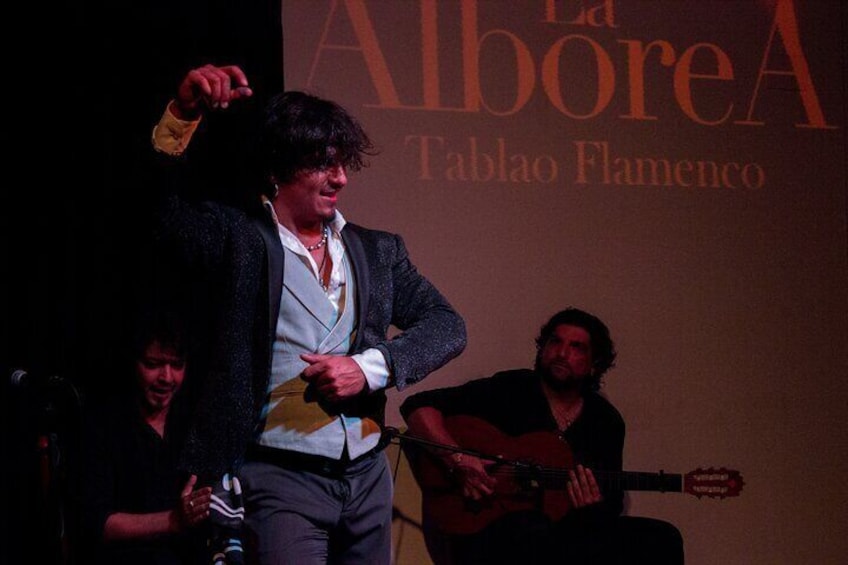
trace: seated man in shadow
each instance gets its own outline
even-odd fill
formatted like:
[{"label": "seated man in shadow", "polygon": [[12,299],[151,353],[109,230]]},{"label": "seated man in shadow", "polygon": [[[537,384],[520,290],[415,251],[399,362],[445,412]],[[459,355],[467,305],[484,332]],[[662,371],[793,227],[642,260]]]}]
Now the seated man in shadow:
[{"label": "seated man in shadow", "polygon": [[572,307],[557,313],[540,329],[534,368],[505,371],[452,388],[424,391],[407,398],[400,408],[409,430],[403,445],[423,494],[423,522],[428,550],[436,565],[464,563],[554,563],[608,565],[628,564],[681,565],[684,561],[682,536],[673,524],[651,518],[623,516],[623,489],[603,481],[604,473],[622,470],[625,424],[619,412],[599,391],[603,375],[614,366],[616,352],[606,324],[593,315]]},{"label": "seated man in shadow", "polygon": [[181,314],[166,307],[156,305],[147,310],[140,304],[124,374],[120,374],[85,406],[81,454],[74,471],[77,538],[75,550],[79,563],[189,565],[207,562],[206,529],[210,512],[212,488],[197,485],[197,477],[180,471],[176,460],[183,443],[188,416],[185,392],[187,388],[187,339]]}]

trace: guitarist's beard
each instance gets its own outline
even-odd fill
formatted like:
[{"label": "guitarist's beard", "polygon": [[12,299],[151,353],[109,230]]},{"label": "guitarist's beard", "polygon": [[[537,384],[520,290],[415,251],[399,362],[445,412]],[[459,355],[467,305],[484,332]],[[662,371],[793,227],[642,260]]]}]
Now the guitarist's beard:
[{"label": "guitarist's beard", "polygon": [[[552,371],[551,367],[543,364],[539,355],[537,355],[534,368],[535,371],[546,385],[551,389],[559,393],[570,392],[577,392],[582,395],[591,390],[589,375],[577,375],[569,366],[567,370],[567,374],[558,376]],[[558,372],[562,372],[563,368],[561,367]]]}]

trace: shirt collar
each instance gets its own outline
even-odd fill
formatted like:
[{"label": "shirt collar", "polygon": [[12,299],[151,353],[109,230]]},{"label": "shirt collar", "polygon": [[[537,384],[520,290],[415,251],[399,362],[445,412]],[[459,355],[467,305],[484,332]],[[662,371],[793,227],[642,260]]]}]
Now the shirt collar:
[{"label": "shirt collar", "polygon": [[[288,239],[292,246],[296,247],[300,242],[298,238],[289,230],[279,222],[277,215],[274,209],[273,204],[270,199],[263,195],[262,200],[263,205],[269,213],[276,224],[281,235],[285,241]],[[334,218],[327,224],[330,229],[331,236],[338,239],[342,230],[347,223],[340,211],[336,210]]]}]

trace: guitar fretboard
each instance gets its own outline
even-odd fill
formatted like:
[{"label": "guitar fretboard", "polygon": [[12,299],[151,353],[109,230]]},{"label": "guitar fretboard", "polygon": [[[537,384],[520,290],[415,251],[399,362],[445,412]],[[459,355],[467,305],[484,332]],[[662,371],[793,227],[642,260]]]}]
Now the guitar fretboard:
[{"label": "guitar fretboard", "polygon": [[[607,490],[620,490],[674,492],[683,492],[683,477],[679,474],[625,471],[619,472],[593,471],[594,475],[599,484]],[[535,486],[547,489],[559,490],[564,489],[569,478],[568,470],[530,465],[521,465],[514,467],[505,466],[489,471],[497,475],[509,474],[513,480],[526,486]]]},{"label": "guitar fretboard", "polygon": [[675,474],[640,472],[605,472],[599,471],[594,473],[597,480],[607,485],[612,489],[621,490],[675,492],[682,492],[683,486],[683,479],[681,474]]}]

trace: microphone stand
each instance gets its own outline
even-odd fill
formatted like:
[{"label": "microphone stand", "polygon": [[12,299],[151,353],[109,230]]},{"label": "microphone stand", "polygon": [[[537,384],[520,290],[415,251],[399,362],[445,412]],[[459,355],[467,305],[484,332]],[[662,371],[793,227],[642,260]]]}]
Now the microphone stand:
[{"label": "microphone stand", "polygon": [[82,401],[79,392],[71,382],[57,376],[42,381],[24,380],[27,375],[26,371],[18,370],[12,374],[12,385],[20,389],[15,398],[18,402],[19,422],[28,441],[34,441],[34,448],[21,445],[28,462],[35,466],[36,474],[37,503],[28,507],[25,511],[31,514],[32,526],[42,541],[33,550],[43,560],[59,564],[70,563],[72,559],[65,514],[65,502],[68,486],[68,459],[73,456],[79,438]]},{"label": "microphone stand", "polygon": [[510,465],[518,468],[531,469],[539,465],[517,460],[508,459],[500,455],[495,455],[482,452],[477,450],[439,443],[401,431],[395,428],[386,427],[385,433],[390,437],[389,442],[393,439],[397,439],[399,445],[405,442],[417,444],[453,453],[458,453],[473,456],[483,460],[487,460],[499,465]]},{"label": "microphone stand", "polygon": [[[401,431],[395,428],[385,427],[383,433],[386,443],[396,443],[403,449],[412,445],[421,446],[446,452],[463,454],[475,457],[485,461],[491,461],[495,465],[509,465],[521,470],[530,475],[541,467],[536,464],[506,458],[501,455],[486,453],[478,450],[440,443]],[[405,516],[397,509],[393,507],[393,519],[400,522],[400,534],[397,542],[396,555],[399,554],[399,547],[402,540],[403,526],[408,523],[417,527],[424,534],[425,542],[429,547],[429,539],[437,534],[432,524],[428,526],[425,522],[419,524]],[[413,461],[419,454],[413,455],[407,452],[407,457],[412,465],[413,474],[423,491],[422,480],[415,468]],[[480,506],[479,500],[468,503],[472,506]]]}]

